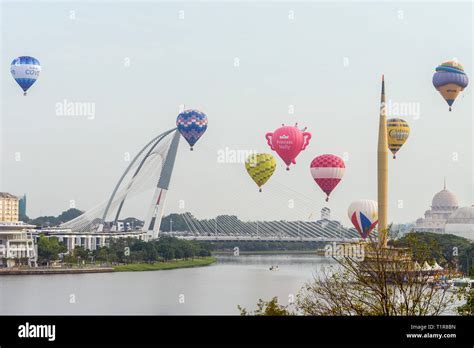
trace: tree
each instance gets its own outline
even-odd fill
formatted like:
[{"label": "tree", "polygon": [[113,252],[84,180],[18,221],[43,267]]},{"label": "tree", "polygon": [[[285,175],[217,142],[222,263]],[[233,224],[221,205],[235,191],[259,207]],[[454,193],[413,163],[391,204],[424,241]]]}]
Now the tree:
[{"label": "tree", "polygon": [[474,288],[470,288],[472,289],[464,289],[468,292],[467,293],[465,297],[467,302],[463,305],[457,308],[458,315],[459,314],[465,316],[474,316]]},{"label": "tree", "polygon": [[59,259],[59,254],[67,252],[67,248],[64,244],[59,242],[59,240],[55,237],[47,237],[43,235],[40,235],[37,245],[38,249],[38,263],[43,264],[49,264],[49,262]]},{"label": "tree", "polygon": [[30,223],[39,227],[52,227],[57,226],[60,224],[60,220],[53,216],[43,216],[32,220],[28,223]]},{"label": "tree", "polygon": [[240,306],[238,308],[242,316],[252,315],[259,316],[284,316],[295,315],[295,313],[290,310],[288,306],[279,305],[277,297],[273,297],[270,301],[267,302],[261,299],[260,298],[257,304],[257,309],[252,313],[248,313],[246,309]]},{"label": "tree", "polygon": [[[336,265],[315,276],[313,280],[306,283],[297,296],[295,307],[298,313],[305,315],[340,316],[354,315],[363,316],[403,316],[414,315],[418,316],[439,315],[443,313],[454,304],[456,297],[447,292],[447,287],[438,288],[430,282],[430,274],[417,269],[414,262],[413,252],[417,253],[418,257],[424,257],[424,246],[416,244],[412,245],[412,249],[404,248],[382,247],[376,240],[370,240],[365,243],[359,243],[361,253],[352,255],[347,252],[341,257],[335,257]],[[276,301],[265,302],[260,300],[257,306],[256,315],[267,315],[264,313],[276,313],[280,310],[287,309],[276,306]],[[352,248],[357,244],[345,244]]]},{"label": "tree", "polygon": [[297,297],[297,305],[304,314],[315,315],[382,315],[386,316],[401,315],[439,315],[452,305],[456,299],[447,292],[447,287],[439,289],[429,282],[430,274],[416,269],[413,260],[413,250],[420,252],[424,247],[420,245],[415,245],[412,250],[397,248],[382,248],[377,241],[370,241],[365,244],[364,258],[357,258],[345,256],[336,260],[340,270],[327,272],[315,277],[314,281],[307,284]]},{"label": "tree", "polygon": [[442,266],[456,267],[459,263],[460,271],[467,272],[468,267],[474,260],[474,244],[465,238],[453,235],[427,232],[410,232],[398,240],[392,242],[391,245],[398,247],[407,247],[413,250],[413,255],[414,259],[420,262],[435,260]]},{"label": "tree", "polygon": [[61,223],[67,222],[83,214],[83,211],[79,210],[75,208],[71,208],[67,210],[62,212],[57,218]]},{"label": "tree", "polygon": [[109,248],[105,247],[100,247],[93,251],[92,252],[92,256],[98,261],[108,262],[109,260]]}]

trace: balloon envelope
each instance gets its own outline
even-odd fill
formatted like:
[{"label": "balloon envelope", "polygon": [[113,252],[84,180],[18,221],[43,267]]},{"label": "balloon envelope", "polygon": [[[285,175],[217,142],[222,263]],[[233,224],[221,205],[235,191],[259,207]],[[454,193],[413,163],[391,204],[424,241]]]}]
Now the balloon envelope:
[{"label": "balloon envelope", "polygon": [[327,202],[330,194],[339,183],[344,175],[345,169],[345,165],[343,160],[338,156],[330,154],[323,154],[325,155],[318,156],[314,158],[310,165],[311,174],[317,185],[325,192],[327,196],[326,200]]},{"label": "balloon envelope", "polygon": [[283,126],[277,129],[272,133],[270,132],[266,134],[267,142],[271,149],[277,152],[277,153],[287,166],[288,171],[291,163],[296,164],[296,158],[302,150],[304,150],[308,145],[311,138],[311,133],[298,129],[296,125],[294,126]]},{"label": "balloon envelope", "polygon": [[20,86],[23,90],[25,95],[27,90],[34,84],[39,76],[41,69],[40,62],[36,58],[28,56],[21,56],[14,59],[11,64],[10,69],[12,75],[15,80]]},{"label": "balloon envelope", "polygon": [[393,158],[396,158],[396,154],[406,141],[410,133],[410,129],[408,123],[402,119],[398,118],[387,119],[387,126],[388,146],[390,150],[393,154]]},{"label": "balloon envelope", "polygon": [[186,110],[179,114],[177,118],[176,123],[178,130],[185,139],[190,144],[191,150],[200,137],[203,135],[207,128],[208,121],[207,116],[203,113],[197,110]]},{"label": "balloon envelope", "polygon": [[438,66],[432,80],[434,86],[439,92],[449,105],[449,109],[451,112],[451,107],[459,94],[462,91],[467,87],[469,82],[468,77],[464,71],[463,67],[460,63],[453,61],[447,61]]},{"label": "balloon envelope", "polygon": [[275,170],[276,166],[276,160],[274,156],[270,154],[264,153],[260,153],[256,154],[253,154],[248,157],[245,163],[246,170],[250,176],[261,190],[261,186],[263,186],[273,174]]},{"label": "balloon envelope", "polygon": [[378,206],[376,201],[370,200],[360,200],[352,202],[348,209],[348,215],[352,223],[363,239],[366,239],[378,223]]}]

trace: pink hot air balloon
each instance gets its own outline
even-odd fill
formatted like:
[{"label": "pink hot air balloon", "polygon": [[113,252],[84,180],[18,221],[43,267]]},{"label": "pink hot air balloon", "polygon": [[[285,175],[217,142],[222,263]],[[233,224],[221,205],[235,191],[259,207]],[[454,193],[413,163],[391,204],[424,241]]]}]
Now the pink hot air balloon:
[{"label": "pink hot air balloon", "polygon": [[296,123],[295,126],[287,126],[283,125],[272,133],[267,133],[265,137],[266,137],[268,144],[272,150],[276,151],[279,156],[280,156],[287,166],[288,171],[291,163],[296,164],[295,160],[299,153],[307,147],[311,138],[311,133],[305,132],[306,128],[302,130],[298,129]]},{"label": "pink hot air balloon", "polygon": [[343,160],[339,157],[335,155],[329,154],[323,154],[325,155],[318,156],[314,158],[310,165],[311,174],[313,178],[320,188],[325,192],[327,196],[326,201],[328,201],[330,193],[331,193],[341,180],[344,174],[345,170],[345,165]]}]

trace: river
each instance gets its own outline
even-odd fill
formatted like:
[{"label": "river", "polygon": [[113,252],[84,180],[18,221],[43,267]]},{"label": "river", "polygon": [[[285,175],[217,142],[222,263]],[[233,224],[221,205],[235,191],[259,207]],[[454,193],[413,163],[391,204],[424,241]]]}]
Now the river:
[{"label": "river", "polygon": [[[69,314],[140,315],[234,315],[239,314],[237,304],[253,311],[259,298],[268,300],[277,295],[281,304],[286,304],[294,297],[300,288],[325,266],[329,266],[335,261],[321,256],[306,254],[287,255],[261,255],[217,256],[217,262],[209,266],[194,268],[141,272],[128,272],[62,275],[40,275],[4,276],[0,277],[0,314],[7,315],[14,314],[37,315]],[[279,271],[269,271],[270,265],[279,265]]]}]

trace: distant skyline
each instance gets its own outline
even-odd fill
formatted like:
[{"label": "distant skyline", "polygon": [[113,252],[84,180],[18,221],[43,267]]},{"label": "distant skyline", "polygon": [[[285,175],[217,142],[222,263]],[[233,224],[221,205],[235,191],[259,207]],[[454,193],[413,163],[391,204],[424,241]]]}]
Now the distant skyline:
[{"label": "distant skyline", "polygon": [[[154,136],[174,126],[181,105],[206,112],[209,120],[208,130],[191,152],[182,138],[164,214],[190,212],[200,219],[225,214],[233,214],[244,220],[319,219],[321,207],[329,206],[333,218],[348,226],[347,207],[356,199],[377,199],[376,180],[376,153],[381,74],[385,74],[389,116],[401,116],[411,125],[411,135],[394,160],[389,160],[389,221],[396,223],[414,222],[429,208],[433,195],[442,189],[445,176],[448,189],[457,195],[461,207],[473,205],[473,86],[469,85],[454,104],[452,113],[431,82],[435,67],[447,59],[459,59],[470,78],[474,75],[472,60],[472,2],[456,3],[456,16],[445,16],[452,8],[452,3],[304,2],[201,2],[197,3],[165,2],[1,2],[1,151],[0,190],[28,197],[28,216],[58,215],[73,203],[78,209],[86,210],[107,199],[131,157]],[[300,154],[289,172],[279,157],[276,171],[261,193],[246,173],[243,163],[233,163],[224,152],[254,151],[271,153],[263,136],[281,125],[296,123],[313,133],[309,148]],[[312,180],[308,166],[313,158],[324,153],[332,153],[346,158],[346,174],[326,204],[325,196]],[[42,65],[41,75],[26,97],[9,74],[10,62],[20,54],[37,57]],[[142,218],[148,206],[146,201],[142,207],[138,202],[122,215]],[[68,113],[68,104],[78,108]]]}]

